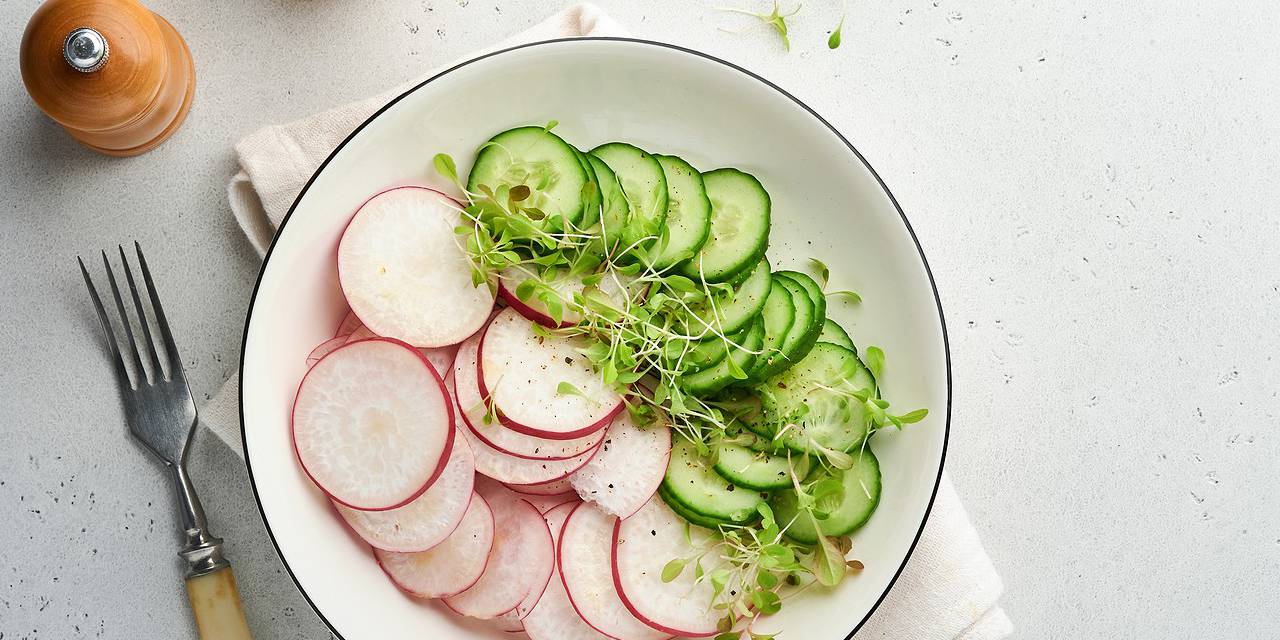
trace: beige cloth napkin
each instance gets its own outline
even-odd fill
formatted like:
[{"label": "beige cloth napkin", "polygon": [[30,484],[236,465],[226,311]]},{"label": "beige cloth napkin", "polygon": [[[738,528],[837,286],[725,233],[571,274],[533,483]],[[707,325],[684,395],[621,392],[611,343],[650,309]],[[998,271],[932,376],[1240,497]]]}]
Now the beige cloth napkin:
[{"label": "beige cloth napkin", "polygon": [[[1012,625],[998,603],[1003,587],[951,483],[945,474],[930,518],[914,554],[890,594],[856,637],[860,639],[917,640],[998,640],[1012,633]],[[389,100],[422,79],[416,79],[386,93],[282,125],[266,126],[235,145],[241,169],[227,186],[232,211],[254,246],[264,254],[278,226],[301,189],[327,155],[357,126]],[[515,44],[568,36],[627,35],[627,31],[594,5],[581,4],[566,9],[543,22],[483,51],[497,50]],[[237,452],[242,453],[237,378],[233,377],[201,411],[201,422]]]}]

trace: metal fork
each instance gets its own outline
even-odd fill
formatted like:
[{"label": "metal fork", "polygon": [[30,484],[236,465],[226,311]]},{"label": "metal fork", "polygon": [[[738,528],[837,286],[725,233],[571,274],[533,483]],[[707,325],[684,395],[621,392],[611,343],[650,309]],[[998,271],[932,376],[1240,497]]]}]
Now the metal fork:
[{"label": "metal fork", "polygon": [[[188,386],[175,343],[145,258],[139,245],[135,242],[135,252],[163,348],[163,357],[151,330],[146,310],[123,246],[117,247],[142,339],[136,340],[115,274],[106,252],[102,250],[102,259],[120,325],[123,329],[127,354],[123,354],[106,308],[82,259],[77,259],[107,340],[109,354],[112,359],[130,432],[166,465],[176,486],[185,541],[180,553],[186,562],[186,585],[201,640],[236,640],[250,638],[232,571],[222,552],[222,540],[210,533],[203,508],[186,469],[187,456],[198,419],[195,403]],[[126,356],[135,373],[131,380]],[[145,356],[149,369],[142,364]]]}]

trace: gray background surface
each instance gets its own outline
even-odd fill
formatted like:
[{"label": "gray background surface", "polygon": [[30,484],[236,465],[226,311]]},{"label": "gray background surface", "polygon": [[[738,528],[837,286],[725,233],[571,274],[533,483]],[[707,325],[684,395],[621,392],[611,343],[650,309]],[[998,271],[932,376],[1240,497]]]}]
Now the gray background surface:
[{"label": "gray background surface", "polygon": [[[1024,638],[1280,638],[1280,466],[1278,333],[1280,329],[1280,118],[1280,57],[1274,40],[1280,12],[1276,3],[949,1],[850,2],[842,49],[828,52],[824,40],[841,13],[837,3],[809,3],[791,22],[794,50],[788,53],[762,28],[737,35],[718,30],[752,24],[699,3],[601,1],[633,34],[695,47],[758,71],[806,101],[848,135],[888,183],[911,219],[934,268],[951,331],[955,381],[953,440],[948,466],[1007,586],[1005,604]],[[563,0],[494,4],[492,0],[152,2],[185,35],[198,62],[199,88],[190,120],[172,141],[139,159],[107,159],[81,149],[32,106],[19,81],[16,48],[35,0],[0,0],[0,40],[9,44],[0,69],[2,241],[0,254],[0,638],[195,638],[180,582],[170,496],[157,466],[127,437],[73,256],[136,238],[149,249],[196,395],[212,394],[234,369],[257,259],[230,216],[223,189],[235,166],[231,145],[254,129],[369,95],[529,26],[562,6]],[[261,523],[242,464],[226,446],[203,433],[192,462],[215,528],[229,540],[252,625],[260,638],[326,638],[328,634],[284,573]]]}]

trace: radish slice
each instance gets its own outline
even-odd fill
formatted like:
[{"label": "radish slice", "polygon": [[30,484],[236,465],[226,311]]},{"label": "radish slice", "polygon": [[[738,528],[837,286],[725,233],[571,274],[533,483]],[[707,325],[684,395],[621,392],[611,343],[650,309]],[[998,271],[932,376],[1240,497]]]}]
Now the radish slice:
[{"label": "radish slice", "polygon": [[617,518],[589,504],[584,503],[575,508],[561,531],[558,544],[558,567],[563,584],[574,610],[589,625],[601,633],[620,640],[656,640],[667,638],[670,634],[652,628],[635,618],[624,605],[614,585],[612,569],[613,529]]},{"label": "radish slice", "polygon": [[539,582],[544,582],[546,577],[529,567],[545,566],[548,554],[554,555],[554,544],[545,520],[533,506],[499,485],[481,482],[476,484],[476,492],[488,502],[494,513],[495,521],[495,538],[484,573],[469,589],[442,601],[451,609],[460,614],[482,619],[492,619],[518,607]]},{"label": "radish slice", "polygon": [[457,345],[450,345],[450,346],[431,348],[420,348],[420,352],[424,355],[437,371],[442,378],[447,376],[452,369],[459,346]]},{"label": "radish slice", "polygon": [[463,420],[463,425],[457,432],[466,439],[472,450],[477,472],[483,475],[503,483],[514,484],[534,484],[552,481],[566,477],[586,464],[597,451],[595,449],[565,460],[534,460],[518,458],[494,449],[479,439],[467,422]]},{"label": "radish slice", "polygon": [[524,628],[521,620],[514,610],[492,619],[498,629],[508,633],[518,633],[523,632]]},{"label": "radish slice", "polygon": [[467,511],[473,490],[475,476],[472,452],[464,439],[455,439],[448,463],[435,483],[415,500],[404,506],[393,510],[372,512],[355,510],[339,505],[335,505],[353,531],[376,549],[405,553],[425,551],[443,542],[459,524]]},{"label": "radish slice", "polygon": [[569,478],[570,483],[584,500],[595,503],[605,512],[625,518],[639,510],[656,492],[667,470],[672,443],[670,427],[663,422],[644,428],[638,427],[627,412],[623,412],[612,423],[597,455],[586,465]]},{"label": "radish slice", "polygon": [[[454,365],[454,393],[460,407],[464,409],[461,414],[477,437],[495,449],[516,457],[538,460],[561,460],[574,457],[595,448],[605,438],[603,429],[578,439],[564,440],[549,440],[517,432],[499,423],[486,425],[483,421],[485,406],[479,391],[477,361],[480,337],[475,335],[460,346]],[[567,486],[558,493],[571,489]]]},{"label": "radish slice", "polygon": [[[621,396],[604,382],[580,351],[590,345],[586,338],[541,337],[534,332],[534,325],[509,308],[499,313],[487,327],[482,337],[479,353],[479,388],[482,396],[490,399],[505,426],[526,434],[549,439],[574,439],[593,433],[605,427],[623,407]],[[572,384],[580,393],[561,393],[557,390],[562,383]]]},{"label": "radish slice", "polygon": [[526,485],[511,484],[506,486],[515,492],[527,495],[552,496],[572,493],[573,489],[568,478],[545,483]]},{"label": "radish slice", "polygon": [[426,491],[442,472],[451,454],[455,432],[453,406],[437,373],[417,350],[397,340],[378,338],[345,345],[329,353],[308,371],[300,384],[293,409],[292,427],[295,452],[307,476],[334,501],[351,508],[370,511],[387,510],[404,506]]},{"label": "radish slice", "polygon": [[569,275],[561,270],[537,278],[554,292],[564,308],[558,325],[545,302],[535,297],[522,301],[516,293],[521,282],[535,278],[535,273],[525,266],[512,266],[499,273],[498,295],[512,308],[529,320],[550,328],[571,326],[581,321],[581,315],[571,307],[575,294],[597,296],[592,300],[601,300],[621,310],[626,294],[624,287],[634,278],[619,274],[607,275],[597,284],[589,288],[582,281],[588,274]]},{"label": "radish slice", "polygon": [[334,335],[334,338],[344,337],[350,334],[362,325],[358,317],[354,312],[349,310],[340,323]]},{"label": "radish slice", "polygon": [[308,367],[312,366],[327,354],[346,343],[346,336],[339,336],[323,342],[310,352],[306,358],[306,362]]},{"label": "radish slice", "polygon": [[[557,568],[553,573],[552,580],[536,607],[523,619],[524,629],[532,640],[610,640],[609,636],[603,635],[585,623],[572,606]],[[578,505],[565,504],[555,508],[546,514],[548,524],[559,545],[564,525]]]},{"label": "radish slice", "polygon": [[427,551],[414,553],[402,553],[374,549],[374,554],[380,565],[395,584],[404,591],[421,598],[435,598],[451,596],[470,588],[484,572],[495,534],[495,520],[487,501],[472,492],[465,514],[457,527],[444,541]]},{"label": "radish slice", "polygon": [[575,504],[565,503],[553,508],[542,514],[547,525],[552,541],[552,553],[546,563],[540,562],[543,558],[537,558],[527,566],[527,570],[535,575],[537,579],[534,583],[533,588],[515,611],[522,620],[535,608],[548,589],[554,577],[556,562],[555,549],[560,531],[565,521],[574,508]]},{"label": "radish slice", "polygon": [[581,502],[576,493],[569,493],[552,496],[524,495],[522,498],[529,502],[545,516],[550,510],[558,506],[568,503],[576,504]]},{"label": "radish slice", "polygon": [[[630,517],[615,523],[613,535],[612,570],[615,589],[629,612],[637,619],[655,629],[671,635],[693,637],[711,636],[717,633],[717,622],[724,614],[713,607],[713,591],[710,581],[704,580],[695,584],[695,572],[690,569],[682,572],[672,581],[664,582],[661,575],[664,566],[673,559],[691,557],[699,554],[712,543],[710,532],[700,527],[690,527],[656,495],[640,510]],[[704,572],[709,573],[720,566],[717,554],[710,553],[703,556],[701,561]]]},{"label": "radish slice", "polygon": [[376,334],[363,325],[359,325],[353,332],[345,336],[344,345],[362,340],[378,337]]},{"label": "radish slice", "polygon": [[439,192],[423,187],[408,186],[390,189],[374,195],[357,210],[341,237],[337,260],[340,284],[348,303],[364,325],[378,335],[397,338],[418,347],[435,347],[458,343],[482,327],[493,306],[494,297],[488,286],[475,286],[471,280],[472,264],[456,237],[455,228],[462,223],[459,204]]}]

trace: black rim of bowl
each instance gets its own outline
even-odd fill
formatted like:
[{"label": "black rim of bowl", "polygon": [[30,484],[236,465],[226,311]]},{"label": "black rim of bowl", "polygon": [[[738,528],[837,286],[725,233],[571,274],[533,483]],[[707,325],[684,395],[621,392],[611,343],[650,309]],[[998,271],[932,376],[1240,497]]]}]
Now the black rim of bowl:
[{"label": "black rim of bowl", "polygon": [[[240,377],[243,381],[244,352],[259,288],[277,241],[299,203],[313,183],[337,154],[371,122],[402,99],[439,78],[484,59],[528,48],[572,41],[610,41],[649,45],[677,51],[709,60],[746,75],[776,91],[800,107],[824,126],[843,143],[872,175],[892,203],[914,244],[929,281],[938,314],[942,334],[946,367],[946,418],[939,470],[924,515],[907,552],[888,584],[864,617],[846,636],[846,640],[852,638],[878,608],[892,589],[916,549],[935,502],[945,464],[951,425],[952,381],[949,341],[944,313],[934,277],[917,236],[897,200],[876,171],[845,136],[808,105],[774,83],[743,67],[709,54],[673,44],[627,37],[579,37],[546,40],[513,46],[469,59],[433,75],[393,98],[353,130],[324,160],[301,190],[283,219],[264,257],[247,312],[241,349]],[[289,575],[306,601],[324,623],[340,640],[344,637],[318,608],[296,576],[280,548],[261,502],[245,438],[243,395],[239,399],[242,445],[246,467],[259,512],[277,554]]]}]

